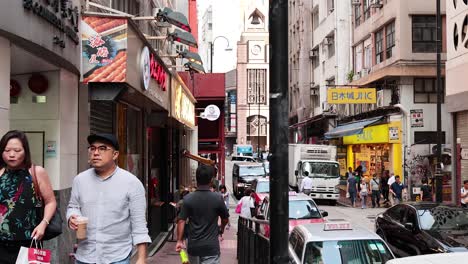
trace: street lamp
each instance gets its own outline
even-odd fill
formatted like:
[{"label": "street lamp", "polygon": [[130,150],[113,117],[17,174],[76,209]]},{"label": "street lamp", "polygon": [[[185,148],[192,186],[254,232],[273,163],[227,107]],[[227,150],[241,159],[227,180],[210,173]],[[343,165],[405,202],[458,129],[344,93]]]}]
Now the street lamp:
[{"label": "street lamp", "polygon": [[222,38],[226,40],[227,44],[227,48],[226,46],[225,51],[232,51],[232,48],[230,48],[229,40],[224,36],[218,36],[213,39],[213,40],[210,44],[210,50],[211,52],[210,57],[211,55],[210,64],[211,62],[210,69],[211,74],[213,71],[213,62],[214,46],[215,42],[218,38]]}]

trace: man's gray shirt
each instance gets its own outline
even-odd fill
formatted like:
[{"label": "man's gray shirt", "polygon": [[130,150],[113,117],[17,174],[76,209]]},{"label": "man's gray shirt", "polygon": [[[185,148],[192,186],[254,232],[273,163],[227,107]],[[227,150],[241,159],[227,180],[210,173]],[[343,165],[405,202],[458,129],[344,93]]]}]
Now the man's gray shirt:
[{"label": "man's gray shirt", "polygon": [[146,218],[146,200],[144,187],[137,177],[127,171],[117,167],[113,174],[105,179],[100,178],[93,169],[89,169],[76,176],[73,182],[71,196],[67,211],[67,221],[72,215],[85,216],[89,218],[87,229],[87,239],[80,242],[75,256],[77,260],[88,263],[105,264],[123,260],[131,253],[133,245],[151,242],[148,232]]}]

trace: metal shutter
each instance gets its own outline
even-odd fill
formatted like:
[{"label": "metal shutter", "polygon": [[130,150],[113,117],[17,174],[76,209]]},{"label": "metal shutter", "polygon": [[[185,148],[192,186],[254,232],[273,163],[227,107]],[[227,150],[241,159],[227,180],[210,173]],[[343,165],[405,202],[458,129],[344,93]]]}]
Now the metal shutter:
[{"label": "metal shutter", "polygon": [[114,126],[114,103],[111,101],[91,101],[90,106],[90,130],[91,134],[102,133],[106,133],[113,134]]},{"label": "metal shutter", "polygon": [[[462,111],[464,112],[459,112],[456,114],[457,120],[457,137],[461,139],[461,145],[462,149],[467,149],[468,147],[468,111]],[[461,160],[461,182],[465,181],[463,180],[468,180],[468,160]]]}]

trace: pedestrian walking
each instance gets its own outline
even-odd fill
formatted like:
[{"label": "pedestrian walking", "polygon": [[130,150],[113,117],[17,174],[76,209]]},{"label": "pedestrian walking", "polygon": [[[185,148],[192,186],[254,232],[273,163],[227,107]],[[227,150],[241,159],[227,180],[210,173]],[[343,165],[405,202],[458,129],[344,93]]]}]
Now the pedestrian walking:
[{"label": "pedestrian walking", "polygon": [[363,178],[361,179],[359,195],[361,200],[361,208],[363,209],[367,208],[367,197],[369,192],[369,188],[367,183],[366,182],[365,178]]},{"label": "pedestrian walking", "polygon": [[389,171],[387,170],[385,170],[380,180],[382,196],[384,200],[384,203],[388,203],[389,201],[389,187],[388,183],[389,177]]},{"label": "pedestrian walking", "polygon": [[311,177],[310,177],[308,172],[306,171],[304,172],[305,176],[302,180],[301,182],[300,189],[299,191],[302,192],[307,195],[310,195],[313,183],[313,181]]},{"label": "pedestrian walking", "polygon": [[461,189],[461,196],[460,194],[461,202],[461,206],[465,208],[468,208],[468,180],[464,180],[464,185]]},{"label": "pedestrian walking", "polygon": [[229,195],[230,195],[225,185],[220,185],[219,190],[220,188],[220,192],[223,198],[223,200],[225,204],[227,209],[229,210]]},{"label": "pedestrian walking", "polygon": [[378,179],[376,174],[374,174],[373,177],[370,182],[371,197],[372,205],[373,208],[378,207],[380,207],[380,193],[381,195],[380,188],[380,180]]},{"label": "pedestrian walking", "polygon": [[349,166],[348,171],[346,174],[347,178],[351,177],[353,174],[353,170],[351,166],[350,168]]},{"label": "pedestrian walking", "polygon": [[391,192],[391,188],[392,184],[396,181],[394,173],[392,173],[394,172],[390,173],[390,178],[388,179],[389,193],[389,197],[388,197],[390,201],[391,205],[391,206],[395,205],[395,202],[393,193]]},{"label": "pedestrian walking", "polygon": [[[349,173],[349,175],[347,181],[347,197],[348,195],[351,202],[351,206],[354,207],[355,207],[356,198],[357,192],[357,186],[358,184],[356,179],[353,173]],[[350,168],[351,170],[351,167]]]},{"label": "pedestrian walking", "polygon": [[87,140],[89,144],[88,152],[91,168],[77,175],[74,179],[67,214],[68,225],[73,230],[77,230],[80,222],[85,216],[88,220],[85,238],[79,241],[75,256],[76,264],[101,263],[129,264],[133,246],[137,246],[138,254],[136,264],[146,264],[147,250],[147,243],[151,242],[148,232],[146,218],[146,200],[144,187],[139,179],[129,172],[117,166],[116,162],[119,156],[119,144],[115,136],[110,134],[96,134],[88,136]]},{"label": "pedestrian walking", "polygon": [[355,174],[356,180],[358,184],[358,192],[360,192],[361,188],[360,186],[361,180],[363,177],[363,168],[360,164],[355,170]]},{"label": "pedestrian walking", "polygon": [[390,194],[391,192],[394,198],[394,204],[398,204],[401,203],[402,199],[402,195],[403,191],[406,187],[400,182],[400,178],[397,174],[395,177],[395,181],[390,187]]},{"label": "pedestrian walking", "polygon": [[430,186],[429,187],[427,178],[423,178],[422,180],[421,193],[421,200],[424,201],[432,201],[432,190]]},{"label": "pedestrian walking", "polygon": [[[6,133],[0,140],[0,150],[2,154],[2,158],[0,162],[0,254],[0,263],[15,263],[17,257],[20,250],[21,246],[29,247],[33,238],[41,240],[45,232],[46,228],[53,216],[56,210],[56,202],[52,187],[47,173],[44,168],[32,164],[31,155],[28,140],[24,132],[16,130],[13,130]],[[44,206],[43,218],[39,219],[40,216],[36,214],[36,209],[37,199],[33,176],[37,181],[37,186],[41,193]]]},{"label": "pedestrian walking", "polygon": [[253,192],[251,188],[247,188],[244,192],[244,196],[242,197],[238,203],[239,206],[239,203],[241,208],[240,215],[246,218],[250,218],[254,216],[255,216],[255,199],[256,198],[252,197]]},{"label": "pedestrian walking", "polygon": [[[189,194],[184,198],[184,205],[178,219],[177,230],[177,238],[176,251],[179,252],[186,247],[183,237],[186,221],[189,220],[188,226],[189,226],[187,250],[189,255],[189,263],[194,264],[220,264],[220,253],[219,236],[223,234],[224,230],[229,218],[229,213],[223,201],[220,197],[218,193],[214,193],[210,191],[210,184],[213,178],[215,172],[213,167],[205,165],[200,165],[196,171],[196,178],[198,186],[197,191]],[[218,226],[218,221],[221,217],[221,227]]]}]

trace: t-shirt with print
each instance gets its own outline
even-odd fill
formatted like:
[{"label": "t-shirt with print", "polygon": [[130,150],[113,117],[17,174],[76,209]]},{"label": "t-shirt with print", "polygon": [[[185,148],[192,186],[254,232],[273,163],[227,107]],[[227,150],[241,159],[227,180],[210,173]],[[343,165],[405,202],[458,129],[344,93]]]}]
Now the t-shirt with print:
[{"label": "t-shirt with print", "polygon": [[219,193],[211,192],[208,187],[199,187],[196,192],[191,193],[184,197],[184,203],[179,218],[185,220],[189,219],[188,245],[187,250],[189,255],[196,256],[214,256],[220,254],[220,249],[218,237],[219,235],[218,218],[225,219],[229,218],[229,214],[222,197]]}]

